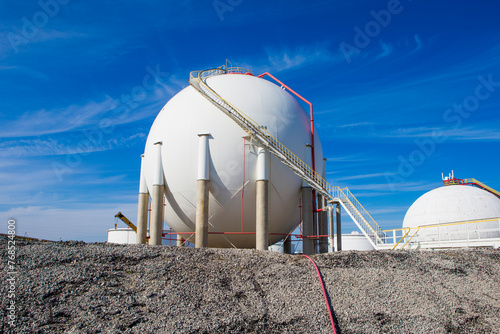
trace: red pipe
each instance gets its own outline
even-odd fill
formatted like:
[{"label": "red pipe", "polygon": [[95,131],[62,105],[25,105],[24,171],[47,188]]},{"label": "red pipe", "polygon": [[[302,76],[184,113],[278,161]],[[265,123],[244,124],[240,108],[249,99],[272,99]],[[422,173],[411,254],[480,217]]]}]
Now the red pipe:
[{"label": "red pipe", "polygon": [[264,73],[259,75],[256,77],[262,78],[267,75],[277,82],[283,87],[287,89],[296,96],[309,105],[310,109],[310,116],[311,138],[311,144],[312,168],[315,172],[316,171],[315,166],[315,155],[314,134],[314,124],[313,111],[313,107],[312,103],[307,100],[299,94],[286,85],[271,74],[267,72]]},{"label": "red pipe", "polygon": [[[329,237],[329,235],[317,235],[305,236],[301,234],[297,234],[277,233],[268,233],[268,235],[288,236],[292,236],[300,239],[307,238],[316,238]],[[208,232],[208,234],[225,235],[254,235],[257,233],[255,232]],[[171,235],[175,235],[180,234],[178,235],[188,234],[192,235],[196,233],[194,232],[170,232],[168,233],[163,233],[162,236]]]},{"label": "red pipe", "polygon": [[314,266],[318,276],[322,289],[327,309],[328,310],[332,328],[334,334],[336,334],[335,324],[333,318],[333,314],[331,308],[331,306],[328,300],[325,287],[324,282],[321,276],[321,274],[316,264],[310,257],[306,255],[301,255],[307,258]]},{"label": "red pipe", "polygon": [[[266,72],[257,76],[258,78],[262,78],[267,75],[277,82],[283,87],[289,90],[293,94],[309,105],[310,109],[310,117],[311,139],[311,154],[312,162],[311,166],[314,172],[316,171],[315,164],[315,155],[314,132],[314,126],[313,107],[312,103],[307,100],[299,94],[286,85],[278,79],[268,72]],[[317,205],[316,200],[316,192],[317,191],[313,190],[313,212],[316,212]],[[315,220],[315,218],[312,219]]]}]

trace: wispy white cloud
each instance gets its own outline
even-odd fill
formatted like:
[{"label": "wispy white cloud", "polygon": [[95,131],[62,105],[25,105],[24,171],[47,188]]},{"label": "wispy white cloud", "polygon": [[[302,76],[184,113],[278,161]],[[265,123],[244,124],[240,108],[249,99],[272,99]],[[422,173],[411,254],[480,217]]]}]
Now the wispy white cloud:
[{"label": "wispy white cloud", "polygon": [[286,47],[282,48],[270,47],[266,47],[265,50],[266,57],[261,59],[252,59],[252,61],[242,61],[238,62],[244,67],[250,68],[256,73],[269,72],[276,73],[287,70],[294,69],[313,64],[326,63],[340,63],[344,60],[336,53],[332,53],[329,49],[329,44],[325,42],[311,45],[303,45],[292,48]]},{"label": "wispy white cloud", "polygon": [[351,155],[341,156],[331,157],[327,157],[327,163],[332,162],[359,162],[368,161],[372,159],[366,157],[366,156],[359,154],[353,154]]},{"label": "wispy white cloud", "polygon": [[415,39],[416,46],[413,52],[417,52],[421,50],[423,46],[423,45],[422,41],[419,35],[417,34],[414,35],[414,41]]},{"label": "wispy white cloud", "polygon": [[[15,205],[19,205],[37,202],[36,195],[43,189],[47,190],[52,188],[55,182],[57,182],[56,176],[52,170],[37,163],[37,168],[33,169],[29,168],[29,163],[33,164],[33,161],[10,159],[11,165],[3,164],[0,168],[0,182],[2,191],[0,193],[0,204]],[[50,199],[44,196],[45,200]]]},{"label": "wispy white cloud", "polygon": [[115,133],[113,137],[105,138],[92,142],[88,139],[82,136],[80,141],[73,141],[50,138],[45,139],[35,138],[28,138],[24,139],[0,141],[0,157],[4,158],[23,157],[74,154],[86,154],[94,152],[98,152],[118,148],[129,147],[143,142],[146,135],[143,131],[127,136],[118,137]]},{"label": "wispy white cloud", "polygon": [[388,56],[393,53],[394,49],[394,45],[387,43],[382,42],[384,41],[380,41],[380,44],[382,51],[376,58],[383,58]]},{"label": "wispy white cloud", "polygon": [[386,173],[374,173],[370,174],[354,175],[345,177],[337,178],[336,181],[356,180],[371,178],[384,177],[388,174]]},{"label": "wispy white cloud", "polygon": [[64,107],[49,109],[42,109],[31,112],[26,112],[19,117],[9,121],[4,121],[0,126],[0,138],[10,138],[36,136],[66,132],[98,127],[101,122],[105,117],[110,125],[118,125],[130,123],[156,115],[171,96],[187,84],[176,77],[171,77],[169,83],[163,83],[153,90],[147,93],[146,97],[139,101],[126,102],[106,96],[98,101],[93,100],[80,104],[74,104]]},{"label": "wispy white cloud", "polygon": [[113,109],[114,105],[113,100],[107,98],[99,102],[90,101],[82,105],[73,105],[63,108],[58,108],[50,110],[43,109],[32,112],[26,112],[16,119],[10,121],[4,122],[0,129],[0,137],[18,137],[35,136],[70,131],[89,124],[96,121],[94,117],[101,116]]},{"label": "wispy white cloud", "polygon": [[366,122],[361,122],[357,123],[341,124],[332,126],[332,127],[343,128],[352,128],[359,127],[370,126],[374,125],[374,123]]},{"label": "wispy white cloud", "polygon": [[353,185],[348,187],[351,190],[367,190],[374,191],[372,190],[386,191],[395,189],[399,192],[427,191],[435,187],[435,183],[425,182],[413,182],[407,181],[409,182],[402,182],[394,185],[388,184],[390,183],[369,184]]},{"label": "wispy white cloud", "polygon": [[452,128],[453,129],[437,126],[433,126],[431,127],[400,128],[385,134],[378,134],[381,136],[397,138],[411,138],[434,137],[436,136],[453,140],[465,141],[469,140],[473,141],[488,140],[500,140],[500,130],[496,129],[472,127]]}]

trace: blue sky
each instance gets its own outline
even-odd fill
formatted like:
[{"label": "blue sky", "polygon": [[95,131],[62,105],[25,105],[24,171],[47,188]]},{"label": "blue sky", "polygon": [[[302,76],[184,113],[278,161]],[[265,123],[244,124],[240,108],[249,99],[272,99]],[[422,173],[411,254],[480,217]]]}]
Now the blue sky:
[{"label": "blue sky", "polygon": [[[441,174],[454,170],[457,177],[473,177],[500,190],[499,168],[500,120],[500,4],[493,1],[293,1],[222,0],[218,1],[98,1],[54,0],[26,2],[3,0],[0,4],[0,210],[3,221],[16,216],[18,223],[18,234],[50,239],[105,241],[106,229],[114,226],[114,213],[121,211],[135,222],[140,160],[150,126],[163,105],[186,85],[190,71],[220,66],[228,58],[234,65],[247,67],[257,74],[267,70],[314,103],[317,130],[321,137],[327,163],[327,179],[335,185],[348,186],[383,228],[400,227],[406,210],[422,194],[441,185]],[[346,216],[344,232],[354,228]]]}]

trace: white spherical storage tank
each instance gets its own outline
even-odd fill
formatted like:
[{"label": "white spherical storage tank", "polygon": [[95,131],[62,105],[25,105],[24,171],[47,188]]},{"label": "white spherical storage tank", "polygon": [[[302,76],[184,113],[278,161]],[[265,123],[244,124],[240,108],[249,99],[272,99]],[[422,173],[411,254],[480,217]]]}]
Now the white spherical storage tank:
[{"label": "white spherical storage tank", "polygon": [[[475,229],[474,234],[469,230],[469,238],[488,237],[500,237],[498,232],[500,213],[500,199],[486,191],[475,187],[464,185],[450,185],[434,189],[424,194],[415,201],[408,210],[403,221],[403,228],[414,228],[439,224],[490,219],[496,219],[496,220],[474,224],[469,224],[469,229]],[[441,239],[444,233],[448,239],[456,239],[467,238],[465,224],[460,224],[440,227]],[[437,228],[421,228],[418,233],[418,238],[422,241],[434,241],[438,239]],[[481,233],[481,231],[496,230],[496,232],[487,232]]]},{"label": "white spherical storage tank", "polygon": [[[147,139],[144,156],[144,173],[148,190],[151,195],[155,176],[155,143],[161,142],[161,160],[165,182],[164,221],[174,230],[193,243],[195,226],[200,134],[208,135],[209,158],[209,172],[208,247],[226,247],[255,248],[256,214],[256,167],[258,146],[251,136],[193,87],[188,86],[172,98],[163,108],[154,121]],[[278,86],[264,79],[249,75],[228,73],[207,78],[207,83],[215,92],[265,129],[301,159],[310,165],[311,149],[305,145],[312,143],[309,116],[295,98]],[[300,195],[302,180],[271,154],[269,166],[269,243],[273,244],[283,238],[283,234],[291,232],[300,222]],[[315,169],[320,176],[323,172],[323,156],[319,137],[315,134]]]}]

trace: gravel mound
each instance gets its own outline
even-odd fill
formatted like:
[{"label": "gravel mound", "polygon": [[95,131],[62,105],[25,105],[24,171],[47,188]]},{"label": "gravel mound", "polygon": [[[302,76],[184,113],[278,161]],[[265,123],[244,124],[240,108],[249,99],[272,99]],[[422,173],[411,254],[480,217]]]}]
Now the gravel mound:
[{"label": "gravel mound", "polygon": [[[305,257],[251,250],[217,249],[200,249],[136,245],[88,244],[81,242],[31,243],[17,246],[16,325],[14,332],[7,323],[6,308],[8,304],[6,260],[2,261],[2,320],[0,331],[23,333],[225,333],[332,333],[330,321],[314,267]],[[457,250],[453,251],[425,252],[375,251],[367,252],[346,252],[313,256],[323,275],[340,333],[500,333],[500,250]],[[7,259],[7,246],[0,250],[3,259]]]}]

